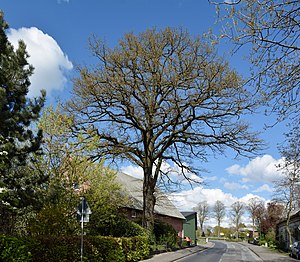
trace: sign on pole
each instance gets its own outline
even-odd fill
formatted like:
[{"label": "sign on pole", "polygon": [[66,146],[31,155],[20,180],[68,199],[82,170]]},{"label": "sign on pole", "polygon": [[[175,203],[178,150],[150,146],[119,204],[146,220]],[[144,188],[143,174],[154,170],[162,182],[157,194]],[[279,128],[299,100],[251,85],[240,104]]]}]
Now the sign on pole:
[{"label": "sign on pole", "polygon": [[82,262],[83,260],[83,244],[84,226],[84,222],[89,222],[89,215],[92,213],[90,208],[85,197],[81,197],[81,201],[78,207],[77,212],[77,219],[81,224],[81,257],[80,261]]},{"label": "sign on pole", "polygon": [[92,213],[87,201],[85,197],[82,197],[82,199],[77,209],[77,220],[80,222],[89,222],[89,217]]}]

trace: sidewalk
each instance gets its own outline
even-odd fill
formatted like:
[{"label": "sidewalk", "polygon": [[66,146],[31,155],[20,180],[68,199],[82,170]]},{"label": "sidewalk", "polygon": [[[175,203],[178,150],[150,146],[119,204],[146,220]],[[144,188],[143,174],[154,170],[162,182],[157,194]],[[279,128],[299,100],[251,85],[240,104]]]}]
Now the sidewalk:
[{"label": "sidewalk", "polygon": [[172,262],[184,257],[188,256],[194,253],[213,247],[214,244],[210,242],[206,243],[208,244],[199,245],[187,248],[182,249],[172,252],[167,252],[159,254],[157,254],[150,258],[142,261],[146,262],[158,262],[156,261],[163,262]]},{"label": "sidewalk", "polygon": [[246,242],[240,242],[240,243],[248,248],[253,252],[265,262],[279,262],[294,261],[296,260],[289,257],[289,256],[283,253],[281,253],[275,250],[272,250],[266,247],[250,244]]}]

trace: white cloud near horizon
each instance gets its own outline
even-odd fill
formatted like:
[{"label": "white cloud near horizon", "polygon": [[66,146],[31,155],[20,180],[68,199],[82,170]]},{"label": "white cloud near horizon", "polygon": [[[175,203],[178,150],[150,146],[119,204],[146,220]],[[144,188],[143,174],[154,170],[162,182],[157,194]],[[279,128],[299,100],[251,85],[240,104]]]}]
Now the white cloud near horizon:
[{"label": "white cloud near horizon", "polygon": [[266,192],[273,193],[274,191],[273,187],[272,189],[268,184],[263,184],[263,185],[259,187],[255,190],[253,192],[259,193],[260,192]]},{"label": "white cloud near horizon", "polygon": [[277,180],[282,176],[282,173],[278,170],[277,166],[285,160],[281,159],[276,160],[271,155],[265,155],[261,157],[257,157],[249,162],[247,165],[243,166],[236,164],[229,167],[225,170],[231,175],[238,175],[243,177],[241,181],[245,183],[250,182],[263,182],[272,183]]},{"label": "white cloud near horizon", "polygon": [[207,201],[207,202],[209,206],[213,206],[217,200],[219,200],[223,202],[225,206],[229,206],[233,203],[239,199],[229,193],[225,193],[220,189],[216,188],[210,189],[202,188],[204,187],[200,186],[193,189],[183,191],[169,194],[170,199],[171,199],[177,208],[182,211],[189,211],[196,207],[198,203],[202,202],[203,201]]},{"label": "white cloud near horizon", "polygon": [[57,42],[52,37],[35,27],[27,28],[23,28],[17,29],[10,29],[7,35],[9,40],[13,45],[16,50],[19,40],[23,40],[26,45],[26,49],[29,55],[28,61],[34,68],[34,73],[30,78],[31,84],[29,89],[28,97],[40,96],[40,90],[45,89],[48,95],[55,91],[62,91],[64,88],[68,78],[66,76],[67,72],[73,69],[73,64],[63,52]]}]

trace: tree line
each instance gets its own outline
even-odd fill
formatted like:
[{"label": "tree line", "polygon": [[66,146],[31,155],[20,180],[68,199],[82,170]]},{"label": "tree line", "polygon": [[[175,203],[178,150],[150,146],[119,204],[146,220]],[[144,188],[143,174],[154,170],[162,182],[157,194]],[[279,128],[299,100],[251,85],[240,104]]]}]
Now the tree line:
[{"label": "tree line", "polygon": [[[212,218],[216,223],[216,235],[219,239],[221,236],[221,230],[224,230],[224,222],[226,222],[227,228],[229,223],[232,233],[230,237],[239,239],[241,233],[240,228],[247,227],[248,232],[251,232],[248,237],[260,239],[264,239],[268,235],[272,235],[271,241],[276,242],[275,236],[276,230],[276,224],[285,218],[284,207],[283,203],[273,202],[265,203],[263,200],[257,197],[253,197],[246,203],[240,201],[236,201],[228,207],[221,201],[217,200],[213,206],[209,206],[207,201],[202,201],[194,208],[198,215],[199,223],[200,227],[199,232],[201,236],[205,236],[205,224],[209,223],[211,228],[212,222]],[[245,225],[246,216],[251,219],[251,225]]]}]

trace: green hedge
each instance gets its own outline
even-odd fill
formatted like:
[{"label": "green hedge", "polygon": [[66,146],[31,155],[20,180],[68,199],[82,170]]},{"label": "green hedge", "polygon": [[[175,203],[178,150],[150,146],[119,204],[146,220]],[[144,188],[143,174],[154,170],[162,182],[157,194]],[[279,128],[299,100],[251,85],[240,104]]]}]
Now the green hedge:
[{"label": "green hedge", "polygon": [[[21,239],[6,237],[1,237],[0,242],[0,252],[1,256],[0,261],[23,261],[28,262],[32,261],[37,262],[58,262],[80,261],[81,236],[71,237],[46,236],[33,239],[21,240]],[[148,257],[149,251],[148,238],[144,236],[138,236],[129,238],[121,237],[119,238],[98,236],[94,237],[88,236],[84,236],[83,261],[111,262],[109,261],[120,262],[139,261]]]},{"label": "green hedge", "polygon": [[20,239],[13,237],[0,236],[0,261],[7,262],[16,262],[20,261],[21,262],[26,262],[33,261],[31,251],[30,253],[30,248],[31,244],[24,239]]},{"label": "green hedge", "polygon": [[125,238],[121,238],[122,242],[122,249],[125,255],[126,259],[125,261],[139,261],[148,257],[149,255],[149,250],[148,237],[144,236],[135,236],[137,237]]}]

